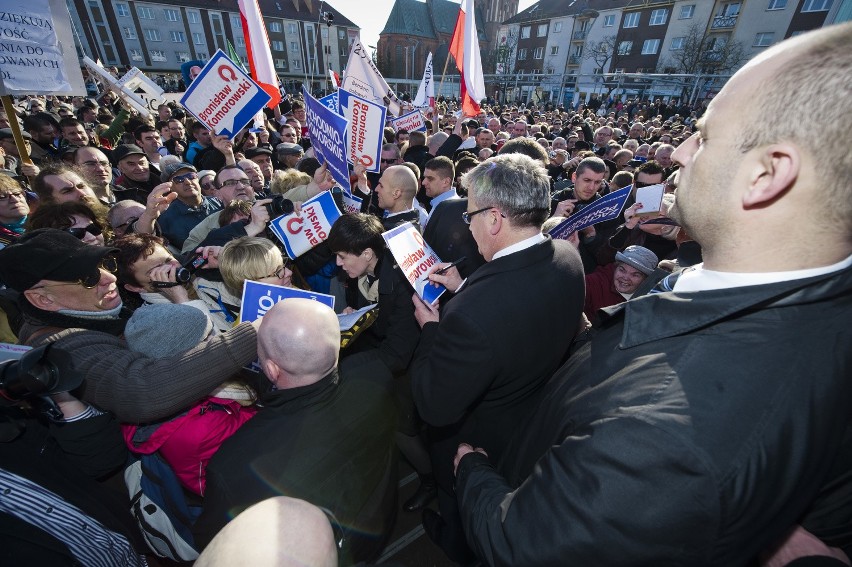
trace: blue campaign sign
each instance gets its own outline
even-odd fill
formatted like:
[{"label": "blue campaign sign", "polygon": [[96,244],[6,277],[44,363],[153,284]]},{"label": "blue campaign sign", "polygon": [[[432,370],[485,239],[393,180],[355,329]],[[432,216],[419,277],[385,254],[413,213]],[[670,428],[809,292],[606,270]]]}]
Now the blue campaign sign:
[{"label": "blue campaign sign", "polygon": [[335,300],[334,296],[298,289],[246,280],[244,284],[239,322],[254,321],[260,318],[277,303],[289,298],[303,298],[318,301],[333,309]]},{"label": "blue campaign sign", "polygon": [[221,135],[226,135],[231,139],[259,112],[264,108],[271,98],[260,86],[235,63],[225,55],[222,50],[218,50],[190,85],[180,102],[188,111],[211,130]]},{"label": "blue campaign sign", "polygon": [[549,233],[553,239],[567,239],[572,233],[597,223],[613,219],[619,216],[632,190],[632,185],[606,195],[606,196],[583,208],[578,212],[572,215],[552,229]]},{"label": "blue campaign sign", "polygon": [[344,117],[328,108],[315,98],[303,87],[303,94],[306,106],[307,124],[312,146],[320,163],[326,163],[335,181],[345,188],[350,185],[345,140],[345,135],[347,128],[347,122]]},{"label": "blue campaign sign", "polygon": [[340,109],[339,105],[338,94],[335,92],[318,99],[319,101],[331,110],[339,114],[340,114]]}]

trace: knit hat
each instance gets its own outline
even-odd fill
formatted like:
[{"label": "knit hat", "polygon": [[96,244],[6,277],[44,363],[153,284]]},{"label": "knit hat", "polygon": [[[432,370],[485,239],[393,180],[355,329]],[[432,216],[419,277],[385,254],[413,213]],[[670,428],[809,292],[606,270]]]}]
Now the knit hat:
[{"label": "knit hat", "polygon": [[152,358],[163,358],[184,352],[196,346],[208,336],[213,328],[210,317],[200,310],[188,305],[167,303],[142,306],[133,313],[126,325],[124,335],[130,349]]},{"label": "knit hat", "polygon": [[649,249],[637,245],[628,246],[623,252],[617,252],[615,257],[616,261],[624,262],[629,265],[647,275],[651,274],[656,268],[659,260],[655,254]]},{"label": "knit hat", "polygon": [[25,233],[15,243],[0,250],[0,280],[14,290],[22,292],[32,287],[42,280],[50,280],[62,282],[73,282],[91,276],[98,268],[104,257],[119,250],[115,248],[87,245],[67,231],[51,228],[44,228]]},{"label": "knit hat", "polygon": [[183,169],[187,169],[193,172],[197,172],[197,169],[193,166],[187,163],[179,162],[170,162],[165,165],[161,165],[161,182],[168,182],[177,172]]}]

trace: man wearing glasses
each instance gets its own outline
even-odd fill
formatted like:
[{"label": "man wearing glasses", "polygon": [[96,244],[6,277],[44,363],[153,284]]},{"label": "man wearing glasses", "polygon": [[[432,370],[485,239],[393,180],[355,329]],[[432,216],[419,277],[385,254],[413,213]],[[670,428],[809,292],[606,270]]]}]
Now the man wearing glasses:
[{"label": "man wearing glasses", "polygon": [[101,202],[106,205],[113,204],[124,195],[116,195],[114,191],[112,167],[107,157],[99,148],[91,146],[77,148],[74,154],[74,163]]},{"label": "man wearing glasses", "polygon": [[176,193],[177,197],[159,217],[158,222],[163,234],[168,240],[170,244],[180,249],[192,229],[211,214],[221,209],[222,205],[216,200],[202,195],[198,182],[196,168],[186,163],[175,163],[171,162],[163,167],[161,178],[164,183],[170,183],[172,192]]},{"label": "man wearing glasses", "polygon": [[80,392],[81,398],[103,410],[113,412],[120,421],[134,423],[154,421],[175,414],[204,396],[257,356],[255,324],[241,324],[222,335],[214,337],[185,353],[165,358],[153,359],[129,350],[121,335],[130,313],[123,307],[116,283],[114,253],[117,249],[86,245],[68,232],[54,229],[40,229],[24,235],[14,244],[0,250],[0,282],[21,294],[19,305],[26,319],[18,334],[21,344],[36,346],[50,341],[71,354],[73,369],[85,373],[86,381]]},{"label": "man wearing glasses", "polygon": [[486,262],[463,283],[455,267],[441,275],[431,274],[432,281],[442,284],[457,295],[438,312],[437,305],[426,305],[415,295],[415,314],[423,330],[411,369],[412,386],[416,405],[423,420],[435,429],[430,453],[439,487],[440,518],[433,511],[424,511],[424,527],[432,539],[439,543],[454,561],[466,562],[471,558],[464,542],[453,492],[452,457],[460,440],[472,439],[497,460],[518,421],[529,412],[538,391],[567,356],[568,347],[578,327],[584,303],[584,279],[581,261],[575,249],[565,241],[553,241],[540,230],[550,211],[550,180],[543,164],[524,155],[513,154],[494,157],[470,171],[462,179],[468,191],[468,207],[463,216]]}]

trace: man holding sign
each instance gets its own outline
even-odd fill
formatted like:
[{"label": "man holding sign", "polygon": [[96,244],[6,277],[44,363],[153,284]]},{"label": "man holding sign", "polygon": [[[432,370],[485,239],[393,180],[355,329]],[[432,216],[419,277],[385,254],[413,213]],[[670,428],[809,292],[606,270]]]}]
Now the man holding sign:
[{"label": "man holding sign", "polygon": [[437,306],[426,304],[414,296],[415,314],[423,329],[411,370],[414,399],[422,419],[433,427],[431,453],[434,471],[438,481],[441,517],[426,509],[423,520],[428,534],[456,561],[471,559],[461,532],[453,491],[452,457],[460,440],[475,443],[497,460],[517,422],[529,411],[538,391],[566,357],[568,348],[580,322],[584,298],[583,270],[578,253],[568,242],[554,241],[541,234],[541,226],[549,214],[550,180],[543,165],[525,155],[515,154],[496,157],[466,173],[462,182],[469,192],[468,207],[464,217],[486,262],[463,283],[455,267],[438,276],[434,271],[430,278],[458,295],[438,313]]}]

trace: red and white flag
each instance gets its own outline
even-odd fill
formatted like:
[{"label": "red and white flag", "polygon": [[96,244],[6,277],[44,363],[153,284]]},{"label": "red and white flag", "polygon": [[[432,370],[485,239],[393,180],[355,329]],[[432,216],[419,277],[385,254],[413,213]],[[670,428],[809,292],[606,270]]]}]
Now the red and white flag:
[{"label": "red and white flag", "polygon": [[332,87],[335,89],[339,88],[341,83],[339,75],[332,69],[329,69],[329,73],[331,84],[332,82]]},{"label": "red and white flag", "polygon": [[458,17],[453,34],[449,50],[455,60],[461,76],[460,87],[461,92],[462,108],[466,116],[472,116],[478,114],[480,110],[479,102],[486,97],[479,44],[475,18],[474,0],[462,0]]},{"label": "red and white flag", "polygon": [[256,0],[238,0],[241,19],[251,76],[271,98],[266,107],[274,108],[280,103],[281,99],[278,80],[269,46],[269,42],[263,18]]}]

